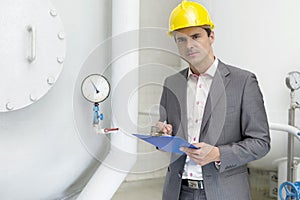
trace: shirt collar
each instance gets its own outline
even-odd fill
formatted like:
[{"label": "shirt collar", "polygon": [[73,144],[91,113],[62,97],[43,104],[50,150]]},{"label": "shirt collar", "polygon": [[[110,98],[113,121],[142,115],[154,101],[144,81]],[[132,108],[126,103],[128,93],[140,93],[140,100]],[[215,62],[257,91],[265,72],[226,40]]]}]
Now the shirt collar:
[{"label": "shirt collar", "polygon": [[[214,77],[215,73],[216,73],[217,67],[219,62],[217,58],[216,57],[213,63],[204,73],[200,74],[200,76],[203,75],[209,75],[210,77]],[[188,77],[192,76],[191,75],[195,76],[189,67],[188,73]]]}]

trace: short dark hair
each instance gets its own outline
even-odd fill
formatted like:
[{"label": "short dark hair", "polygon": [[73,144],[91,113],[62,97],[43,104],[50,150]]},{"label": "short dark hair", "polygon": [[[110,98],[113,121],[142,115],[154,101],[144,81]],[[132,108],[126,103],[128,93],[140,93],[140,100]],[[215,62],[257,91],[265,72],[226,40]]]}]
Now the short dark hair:
[{"label": "short dark hair", "polygon": [[203,29],[207,32],[208,38],[211,34],[212,30],[209,28],[205,28]]},{"label": "short dark hair", "polygon": [[[212,31],[210,27],[204,26],[206,27],[202,27],[206,32],[209,38],[210,36]],[[176,43],[176,38],[174,34],[174,39]],[[200,27],[201,27],[201,26],[200,25]]]}]

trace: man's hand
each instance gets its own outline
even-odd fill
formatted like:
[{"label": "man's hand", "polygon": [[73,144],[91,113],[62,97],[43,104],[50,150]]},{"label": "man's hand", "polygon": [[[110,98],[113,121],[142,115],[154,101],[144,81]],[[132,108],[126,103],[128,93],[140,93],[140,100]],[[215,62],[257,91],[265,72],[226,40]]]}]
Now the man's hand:
[{"label": "man's hand", "polygon": [[172,135],[172,126],[171,124],[167,124],[163,122],[157,122],[156,126],[158,127],[160,131],[161,131],[165,134],[170,135]]},{"label": "man's hand", "polygon": [[181,147],[180,150],[184,152],[195,162],[201,166],[203,166],[207,164],[212,162],[216,162],[220,161],[220,153],[219,148],[202,142],[200,143],[194,143],[193,145],[197,147],[199,147],[199,149],[194,149],[185,147]]}]

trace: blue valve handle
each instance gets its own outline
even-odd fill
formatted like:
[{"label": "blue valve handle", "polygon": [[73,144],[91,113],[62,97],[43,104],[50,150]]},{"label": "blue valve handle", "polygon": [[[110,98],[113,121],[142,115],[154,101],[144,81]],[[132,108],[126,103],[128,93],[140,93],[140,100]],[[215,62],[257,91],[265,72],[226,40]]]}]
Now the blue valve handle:
[{"label": "blue valve handle", "polygon": [[99,119],[102,120],[104,119],[104,117],[103,113],[99,114],[99,105],[100,104],[96,103],[94,105],[93,111],[94,109],[94,113],[93,124],[96,125],[99,123]]},{"label": "blue valve handle", "polygon": [[[285,182],[281,184],[279,190],[279,194],[280,200],[288,200],[292,199],[295,200],[299,200],[300,196],[300,193],[299,188],[300,190],[299,184],[300,182],[297,182],[294,184],[290,182]],[[285,198],[283,195],[283,189],[285,192]],[[290,186],[290,190],[289,188]]]}]

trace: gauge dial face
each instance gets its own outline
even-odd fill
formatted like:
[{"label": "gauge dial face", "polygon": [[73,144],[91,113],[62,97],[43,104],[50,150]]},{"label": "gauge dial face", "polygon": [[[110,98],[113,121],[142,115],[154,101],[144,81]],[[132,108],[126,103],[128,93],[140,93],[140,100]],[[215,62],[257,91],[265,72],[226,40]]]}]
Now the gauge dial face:
[{"label": "gauge dial face", "polygon": [[286,78],[286,83],[289,89],[294,90],[298,90],[300,87],[300,72],[294,71],[287,74],[289,75]]},{"label": "gauge dial face", "polygon": [[109,96],[110,90],[110,85],[106,78],[103,76],[99,74],[91,74],[84,79],[81,86],[81,90],[84,97],[85,98],[89,101],[94,103],[98,103],[103,101]]}]

